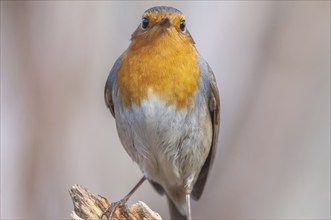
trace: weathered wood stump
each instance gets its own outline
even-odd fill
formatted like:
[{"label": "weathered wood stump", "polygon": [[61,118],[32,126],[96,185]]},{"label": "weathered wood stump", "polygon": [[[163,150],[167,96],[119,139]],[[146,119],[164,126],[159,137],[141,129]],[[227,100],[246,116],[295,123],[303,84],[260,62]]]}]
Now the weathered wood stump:
[{"label": "weathered wood stump", "polygon": [[[105,210],[109,207],[110,203],[106,198],[100,195],[96,196],[83,187],[78,185],[73,185],[69,191],[71,197],[73,202],[74,208],[74,212],[73,210],[70,217],[74,220],[91,219],[95,220],[99,220]],[[139,201],[128,208],[125,206],[118,206],[113,213],[112,220],[128,219],[133,220],[142,220],[140,219],[149,220],[162,220],[161,216],[157,213],[153,211],[143,202]],[[101,220],[105,220],[109,218],[109,213],[106,213]]]}]

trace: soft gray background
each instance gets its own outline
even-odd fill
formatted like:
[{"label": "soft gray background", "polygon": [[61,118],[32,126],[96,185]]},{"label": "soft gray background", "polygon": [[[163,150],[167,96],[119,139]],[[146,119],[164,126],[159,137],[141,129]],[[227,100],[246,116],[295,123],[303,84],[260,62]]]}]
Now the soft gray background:
[{"label": "soft gray background", "polygon": [[[325,219],[330,218],[330,1],[269,1],[157,2],[21,1],[1,1],[1,218],[68,218],[73,207],[68,192],[69,187],[77,183],[84,185],[94,192],[117,201],[128,192],[141,176],[139,169],[130,159],[119,142],[113,118],[105,106],[103,98],[104,84],[109,71],[117,57],[127,48],[131,34],[139,23],[143,11],[155,5],[168,5],[175,6],[186,14],[188,27],[196,42],[196,46],[214,70],[220,90],[222,102],[222,124],[217,157],[201,201],[193,203],[193,214],[194,218],[225,219]],[[130,204],[141,199],[167,219],[168,211],[164,197],[160,197],[146,182],[131,199]]]}]

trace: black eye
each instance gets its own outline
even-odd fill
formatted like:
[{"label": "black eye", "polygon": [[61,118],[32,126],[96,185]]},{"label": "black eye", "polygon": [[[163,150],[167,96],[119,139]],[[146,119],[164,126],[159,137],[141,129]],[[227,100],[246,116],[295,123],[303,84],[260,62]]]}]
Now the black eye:
[{"label": "black eye", "polygon": [[185,20],[182,20],[180,23],[180,29],[183,33],[184,32],[186,27],[186,24]]},{"label": "black eye", "polygon": [[141,26],[144,30],[145,29],[148,27],[149,23],[149,19],[145,17],[142,18]]}]

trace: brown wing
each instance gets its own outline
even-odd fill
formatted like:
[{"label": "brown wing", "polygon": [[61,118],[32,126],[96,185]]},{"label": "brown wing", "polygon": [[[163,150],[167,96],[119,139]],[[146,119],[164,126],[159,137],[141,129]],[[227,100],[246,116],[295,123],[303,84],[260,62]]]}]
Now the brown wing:
[{"label": "brown wing", "polygon": [[213,134],[211,148],[208,156],[201,170],[198,178],[196,183],[195,184],[191,194],[193,199],[198,200],[203,192],[204,186],[205,185],[209,170],[210,169],[214,159],[216,152],[220,123],[220,100],[219,93],[214,75],[211,69],[208,64],[204,61],[204,65],[207,65],[207,68],[201,68],[203,71],[203,69],[207,69],[207,74],[210,81],[210,88],[209,107],[210,117],[211,115]]},{"label": "brown wing", "polygon": [[110,110],[110,111],[114,118],[115,118],[114,104],[113,101],[112,97],[113,89],[115,89],[116,83],[116,79],[118,68],[122,58],[123,54],[116,60],[116,61],[111,70],[108,77],[105,85],[104,94],[104,98],[106,105]]},{"label": "brown wing", "polygon": [[112,98],[112,94],[111,85],[108,84],[108,80],[107,80],[104,91],[104,97],[106,105],[109,109],[113,117],[115,118],[114,107]]}]

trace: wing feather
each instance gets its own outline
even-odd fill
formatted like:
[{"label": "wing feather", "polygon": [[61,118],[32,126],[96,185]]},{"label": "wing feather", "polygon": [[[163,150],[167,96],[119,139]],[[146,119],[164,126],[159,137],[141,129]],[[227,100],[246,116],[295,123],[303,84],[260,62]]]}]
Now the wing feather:
[{"label": "wing feather", "polygon": [[201,170],[198,178],[195,184],[191,194],[193,199],[198,200],[200,197],[203,191],[209,171],[213,163],[216,154],[216,150],[218,141],[219,130],[220,124],[220,100],[219,93],[216,82],[213,72],[207,62],[201,57],[199,62],[200,68],[202,72],[202,77],[206,77],[206,78],[209,83],[210,88],[208,93],[209,93],[208,105],[212,123],[213,136],[210,150],[209,154]]},{"label": "wing feather", "polygon": [[111,70],[109,74],[105,85],[104,94],[104,98],[106,105],[109,109],[113,117],[115,118],[114,104],[113,101],[113,92],[117,92],[115,88],[117,86],[116,83],[117,73],[120,63],[122,59],[123,53],[116,61]]}]

